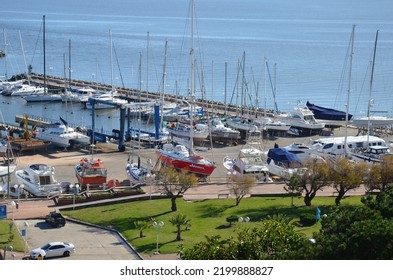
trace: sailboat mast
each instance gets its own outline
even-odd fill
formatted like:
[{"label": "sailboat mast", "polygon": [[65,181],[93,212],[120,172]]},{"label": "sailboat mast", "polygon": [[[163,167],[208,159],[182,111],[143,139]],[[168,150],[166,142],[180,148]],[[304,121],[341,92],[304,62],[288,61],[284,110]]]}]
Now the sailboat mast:
[{"label": "sailboat mast", "polygon": [[195,12],[195,2],[196,1],[192,0],[191,7],[191,39],[190,60],[191,64],[190,83],[190,133],[190,152],[193,152],[193,134],[194,117],[193,117],[195,93],[195,64],[194,43],[194,24],[195,18],[194,20]]},{"label": "sailboat mast", "polygon": [[165,44],[164,64],[163,65],[163,85],[161,107],[160,127],[161,131],[163,127],[163,109],[165,100],[166,84],[166,79],[167,75],[166,71],[167,57],[167,53],[168,41],[166,41]]},{"label": "sailboat mast", "polygon": [[7,41],[6,32],[4,28],[3,31],[4,47],[5,58],[4,56],[4,62],[5,76],[5,80],[8,80],[8,74],[7,67],[8,69],[7,60]]},{"label": "sailboat mast", "polygon": [[367,137],[367,144],[369,141],[370,129],[371,125],[370,118],[370,109],[372,105],[371,102],[372,102],[371,98],[373,82],[374,70],[376,53],[377,43],[379,30],[377,30],[375,39],[373,55],[371,71],[371,75],[369,89],[368,112],[367,110],[368,123],[368,127],[367,132],[368,130]]},{"label": "sailboat mast", "polygon": [[47,91],[47,84],[46,67],[46,30],[45,15],[43,15],[43,62],[44,80],[44,93],[48,92]]},{"label": "sailboat mast", "polygon": [[348,90],[347,97],[346,111],[345,122],[345,133],[344,146],[345,156],[347,152],[347,146],[348,126],[349,109],[350,95],[351,88],[352,72],[352,66],[354,50],[354,43],[355,29],[355,25],[353,25],[350,42],[351,41],[350,61],[349,70]]}]

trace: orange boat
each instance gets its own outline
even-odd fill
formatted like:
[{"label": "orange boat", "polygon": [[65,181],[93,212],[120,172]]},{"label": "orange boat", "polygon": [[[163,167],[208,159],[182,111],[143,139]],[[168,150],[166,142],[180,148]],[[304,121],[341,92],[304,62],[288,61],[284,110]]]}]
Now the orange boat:
[{"label": "orange boat", "polygon": [[76,176],[79,183],[82,187],[86,187],[87,185],[92,186],[98,186],[102,185],[107,182],[107,170],[100,159],[92,160],[85,158],[80,160],[78,164],[75,167]]}]

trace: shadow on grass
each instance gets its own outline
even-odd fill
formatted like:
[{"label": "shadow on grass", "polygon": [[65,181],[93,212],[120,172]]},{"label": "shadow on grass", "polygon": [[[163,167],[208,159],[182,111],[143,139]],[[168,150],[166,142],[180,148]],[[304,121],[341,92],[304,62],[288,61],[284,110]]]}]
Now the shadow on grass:
[{"label": "shadow on grass", "polygon": [[231,208],[235,206],[232,205],[202,205],[195,210],[199,213],[200,213],[199,217],[203,218],[207,218],[218,217],[222,215],[226,210]]}]

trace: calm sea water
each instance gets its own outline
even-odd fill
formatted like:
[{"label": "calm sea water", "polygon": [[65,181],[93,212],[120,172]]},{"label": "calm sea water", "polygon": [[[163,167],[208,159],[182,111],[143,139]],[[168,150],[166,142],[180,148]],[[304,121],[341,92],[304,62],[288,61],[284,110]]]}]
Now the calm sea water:
[{"label": "calm sea water", "polygon": [[[274,108],[272,88],[276,87],[276,101],[279,111],[289,111],[300,102],[309,101],[320,105],[345,110],[348,88],[348,52],[352,27],[356,25],[350,97],[350,112],[358,116],[365,114],[369,97],[370,69],[376,31],[379,30],[372,95],[375,101],[373,110],[384,111],[391,116],[393,109],[393,18],[391,14],[393,2],[388,0],[329,1],[299,0],[268,1],[262,0],[196,0],[196,38],[195,43],[198,65],[198,84],[203,84],[205,98],[234,103],[240,99],[242,79],[246,103],[255,105],[257,96],[259,107]],[[69,44],[71,40],[71,57],[72,79],[89,80],[153,91],[161,91],[165,48],[168,41],[166,88],[167,93],[186,95],[188,86],[190,19],[190,0],[119,0],[109,1],[97,0],[75,1],[42,0],[38,1],[16,0],[2,3],[0,13],[0,29],[5,31],[7,55],[7,72],[5,66],[5,58],[0,58],[0,76],[25,72],[26,65],[31,64],[34,72],[43,73],[42,18],[46,15],[46,74],[64,77],[64,69],[68,67]],[[27,113],[57,118],[66,115],[88,125],[91,121],[90,112],[79,108],[71,109],[60,104],[25,105],[23,100],[1,97],[0,104],[3,117],[12,123],[15,113]],[[119,127],[116,120],[117,112],[104,112],[99,115],[97,127]],[[113,43],[112,64],[110,58],[110,32]],[[264,62],[265,57],[269,67],[269,74]],[[4,49],[5,45],[0,43],[0,49]]]}]

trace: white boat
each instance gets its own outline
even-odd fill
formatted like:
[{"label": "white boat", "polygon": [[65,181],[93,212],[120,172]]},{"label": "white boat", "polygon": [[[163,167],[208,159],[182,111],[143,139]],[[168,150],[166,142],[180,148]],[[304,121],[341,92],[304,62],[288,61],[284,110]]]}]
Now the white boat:
[{"label": "white boat", "polygon": [[290,125],[292,128],[296,128],[299,132],[300,135],[314,135],[319,133],[325,127],[325,123],[321,123],[317,122],[312,111],[306,107],[295,107],[294,110],[288,113],[284,113],[275,115],[275,119]]},{"label": "white boat", "polygon": [[146,183],[146,182],[152,175],[147,168],[143,167],[141,164],[140,157],[138,157],[138,162],[136,163],[132,162],[129,157],[127,162],[126,169],[126,173],[128,178],[130,182],[141,183]]},{"label": "white boat", "polygon": [[51,141],[52,144],[58,147],[67,148],[76,144],[85,146],[90,145],[90,137],[82,133],[76,131],[71,127],[64,124],[53,124],[37,134],[36,135],[36,139],[47,141]]},{"label": "white boat", "polygon": [[62,100],[62,99],[61,95],[57,94],[39,94],[35,95],[23,96],[24,100],[28,103],[37,102],[61,102]]},{"label": "white boat", "polygon": [[384,161],[387,157],[393,157],[393,153],[390,151],[389,147],[383,146],[370,146],[365,149],[358,149],[350,152],[349,156],[354,160],[358,162],[376,163],[380,163]]},{"label": "white boat", "polygon": [[391,127],[393,124],[393,118],[388,117],[384,116],[371,116],[369,117],[364,117],[354,118],[350,123],[355,126],[359,128],[368,128],[370,125],[370,128],[382,128]]},{"label": "white boat", "polygon": [[71,90],[67,90],[61,95],[62,99],[62,102],[69,102],[67,101],[74,102],[87,102],[89,98],[94,97],[96,93],[97,94],[96,90],[90,87],[84,87],[80,88],[71,88]]},{"label": "white boat", "polygon": [[223,162],[224,167],[228,170],[229,173],[241,178],[245,176],[251,176],[255,178],[258,183],[262,183],[273,182],[269,175],[269,170],[266,164],[266,154],[262,151],[254,147],[247,145],[241,149],[237,157],[233,158],[229,157],[224,157]]},{"label": "white boat", "polygon": [[[190,124],[186,124],[181,122],[176,122],[178,123],[170,123],[166,128],[169,133],[173,136],[189,139],[191,134],[191,126]],[[192,134],[194,143],[195,142],[200,142],[206,140],[209,135],[209,130],[207,125],[203,124],[196,124],[192,129],[193,130]]]},{"label": "white boat", "polygon": [[14,97],[17,96],[23,96],[38,95],[42,95],[46,92],[45,91],[44,87],[30,85],[28,84],[22,84],[22,85],[15,87],[12,91],[10,95]]},{"label": "white boat", "polygon": [[280,177],[285,180],[289,180],[301,167],[302,169],[301,161],[297,155],[289,152],[289,151],[283,148],[273,148],[268,151],[267,156],[267,166],[271,175]]},{"label": "white boat", "polygon": [[219,118],[213,118],[210,120],[210,124],[212,140],[215,141],[225,142],[238,141],[240,138],[240,133],[238,130],[230,128],[231,127],[226,127],[223,123]]},{"label": "white boat", "polygon": [[[95,101],[94,109],[96,110],[101,109],[115,109],[117,106],[122,105],[128,104],[128,100],[117,97],[118,95],[116,91],[111,91],[109,92],[98,94],[96,94],[90,99],[94,99]],[[93,106],[91,102],[87,101],[85,104],[86,109],[92,109]]]},{"label": "white boat", "polygon": [[302,143],[293,143],[289,145],[281,148],[285,149],[290,152],[297,155],[299,159],[303,162],[315,157],[319,156],[318,152],[318,148],[320,148],[320,145],[316,144],[315,146],[309,146]]},{"label": "white boat", "polygon": [[15,87],[20,86],[27,80],[21,79],[23,80],[12,81],[4,80],[0,79],[0,91],[9,90],[10,90]]},{"label": "white boat", "polygon": [[60,183],[56,181],[54,174],[55,174],[55,168],[51,166],[44,164],[33,164],[24,169],[17,170],[15,173],[16,178],[19,183],[24,185],[24,190],[34,196],[39,197],[46,197],[51,195],[60,194],[62,191]]},{"label": "white boat", "polygon": [[265,130],[271,133],[282,132],[286,132],[290,129],[291,125],[280,121],[278,120],[273,120],[272,118],[266,117],[261,117],[254,120],[254,124],[261,130]]}]

